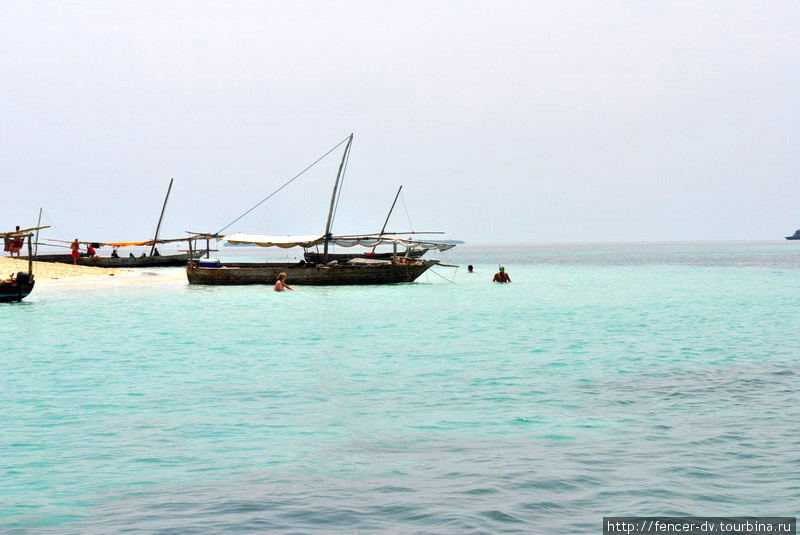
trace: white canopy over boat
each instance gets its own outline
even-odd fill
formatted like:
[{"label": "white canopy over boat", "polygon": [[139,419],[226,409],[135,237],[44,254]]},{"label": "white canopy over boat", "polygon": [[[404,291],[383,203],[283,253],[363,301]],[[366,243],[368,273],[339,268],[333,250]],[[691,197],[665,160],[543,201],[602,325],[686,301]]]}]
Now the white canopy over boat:
[{"label": "white canopy over boat", "polygon": [[[236,233],[221,238],[221,241],[226,241],[233,244],[251,244],[266,247],[273,247],[289,248],[298,246],[308,248],[325,243],[325,235],[297,235],[277,236]],[[401,247],[408,248],[423,248],[444,251],[452,248],[456,245],[425,241],[421,241],[385,236],[365,236],[351,236],[341,237],[333,236],[330,242],[341,247],[349,247],[360,246],[369,248],[384,244],[396,244]]]}]

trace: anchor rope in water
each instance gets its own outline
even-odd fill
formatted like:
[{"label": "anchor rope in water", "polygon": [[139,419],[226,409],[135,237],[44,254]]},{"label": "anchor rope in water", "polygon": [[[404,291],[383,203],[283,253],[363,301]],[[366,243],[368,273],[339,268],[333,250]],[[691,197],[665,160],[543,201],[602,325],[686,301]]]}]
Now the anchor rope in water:
[{"label": "anchor rope in water", "polygon": [[296,175],[266,197],[260,201],[251,208],[245,212],[215,233],[217,235],[218,235],[250,213],[266,201],[297,179],[348,140],[351,136],[348,136],[337,144],[332,148]]},{"label": "anchor rope in water", "polygon": [[[448,279],[431,268],[431,269],[427,270],[438,276],[444,279],[444,280],[453,284],[457,284],[454,282],[455,276],[454,274],[453,280]],[[457,268],[456,271],[457,273]]]}]

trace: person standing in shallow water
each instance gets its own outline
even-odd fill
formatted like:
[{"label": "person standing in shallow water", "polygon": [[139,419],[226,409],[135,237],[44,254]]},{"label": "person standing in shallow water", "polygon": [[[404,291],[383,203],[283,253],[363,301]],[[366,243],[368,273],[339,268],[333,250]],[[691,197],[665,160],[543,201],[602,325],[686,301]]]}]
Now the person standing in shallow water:
[{"label": "person standing in shallow water", "polygon": [[281,272],[279,275],[274,288],[275,291],[280,292],[285,290],[294,291],[294,289],[288,285],[285,281],[287,276],[286,273]]},{"label": "person standing in shallow water", "polygon": [[506,283],[510,283],[512,282],[509,275],[505,271],[504,267],[501,266],[498,272],[494,275],[493,282]]},{"label": "person standing in shallow water", "polygon": [[474,273],[474,269],[472,265],[468,265],[467,270],[468,273]]}]

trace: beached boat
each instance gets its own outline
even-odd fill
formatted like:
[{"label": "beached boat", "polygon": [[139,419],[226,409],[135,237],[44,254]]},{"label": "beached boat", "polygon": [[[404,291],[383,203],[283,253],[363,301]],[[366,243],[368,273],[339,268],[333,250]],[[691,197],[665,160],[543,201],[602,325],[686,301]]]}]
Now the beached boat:
[{"label": "beached boat", "polygon": [[[420,242],[388,235],[382,231],[374,235],[332,236],[331,231],[332,220],[338,201],[339,185],[352,142],[352,134],[348,139],[333,188],[326,226],[324,234],[300,236],[272,236],[237,233],[224,236],[212,235],[225,242],[235,245],[243,244],[282,248],[303,247],[309,255],[308,249],[322,247],[310,256],[311,261],[294,263],[276,262],[254,263],[223,263],[217,260],[194,260],[189,262],[186,269],[189,283],[218,285],[275,284],[280,273],[287,273],[287,282],[293,285],[368,285],[412,282],[433,266],[440,264],[439,260],[425,260],[418,258],[401,256],[397,250],[402,247],[409,251],[436,248],[440,245],[432,242]],[[330,244],[346,247],[360,246],[374,249],[380,245],[391,245],[394,249],[387,260],[359,257],[336,260],[329,251]],[[441,250],[448,249],[453,245],[442,245]]]},{"label": "beached boat", "polygon": [[21,301],[33,291],[35,281],[32,275],[24,272],[18,272],[16,275],[5,280],[0,281],[0,303],[17,302]]},{"label": "beached boat", "polygon": [[[193,253],[183,252],[176,254],[160,254],[157,249],[157,245],[183,242],[187,242],[196,238],[194,237],[170,239],[159,239],[161,226],[173,183],[173,179],[171,179],[158,221],[153,239],[144,241],[122,242],[78,241],[79,244],[97,249],[104,247],[112,247],[112,252],[110,256],[91,256],[82,253],[77,260],[77,265],[110,268],[145,268],[156,267],[185,266],[190,259],[198,258],[204,254],[201,250]],[[35,254],[34,260],[44,262],[73,264],[74,260],[71,254]],[[138,256],[131,254],[119,254],[118,249],[128,247],[150,247],[149,253]],[[47,245],[53,247],[69,248],[70,241],[50,239]]]},{"label": "beached boat", "polygon": [[[112,257],[86,256],[80,256],[77,260],[77,265],[110,268],[137,268],[185,266],[190,259],[200,257],[205,253],[201,251],[190,254],[186,253],[163,255],[128,257],[121,256],[117,258]],[[37,261],[44,262],[51,262],[73,264],[73,259],[71,255],[67,254],[50,254],[46,255],[38,255],[33,258]],[[149,245],[149,242],[142,242],[143,245]]]},{"label": "beached boat", "polygon": [[26,231],[17,231],[1,234],[2,238],[27,238],[28,252],[28,272],[19,271],[16,275],[13,274],[4,280],[0,280],[0,303],[18,302],[25,298],[32,292],[35,285],[35,281],[33,271],[33,264],[30,258],[32,249],[31,242],[33,234],[29,232],[24,232],[37,229],[26,229]]}]

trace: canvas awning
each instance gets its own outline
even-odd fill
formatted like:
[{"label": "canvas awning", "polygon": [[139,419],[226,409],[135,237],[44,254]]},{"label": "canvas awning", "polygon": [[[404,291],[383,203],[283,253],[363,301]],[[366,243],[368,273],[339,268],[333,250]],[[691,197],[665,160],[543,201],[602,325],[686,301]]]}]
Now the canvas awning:
[{"label": "canvas awning", "polygon": [[[173,239],[164,239],[140,241],[124,242],[109,242],[87,241],[79,241],[79,243],[84,245],[105,246],[125,247],[136,246],[149,246],[155,244],[173,243],[187,241],[194,238],[175,238]],[[73,243],[69,240],[50,239],[46,241],[65,243]]]},{"label": "canvas awning", "polygon": [[[226,241],[233,244],[251,244],[266,247],[273,247],[289,248],[297,246],[307,248],[324,243],[324,235],[295,235],[281,236],[259,235],[240,233],[236,233],[221,238],[221,241]],[[456,245],[427,241],[422,241],[391,237],[369,236],[360,236],[332,237],[331,243],[341,247],[352,247],[359,246],[369,248],[384,244],[395,244],[403,248],[423,248],[444,251],[452,248]]]},{"label": "canvas awning", "polygon": [[308,235],[280,236],[260,235],[240,233],[236,233],[221,238],[221,241],[226,241],[233,244],[251,244],[266,247],[273,247],[289,248],[297,246],[304,247],[310,247],[324,242],[324,235]]}]

